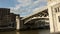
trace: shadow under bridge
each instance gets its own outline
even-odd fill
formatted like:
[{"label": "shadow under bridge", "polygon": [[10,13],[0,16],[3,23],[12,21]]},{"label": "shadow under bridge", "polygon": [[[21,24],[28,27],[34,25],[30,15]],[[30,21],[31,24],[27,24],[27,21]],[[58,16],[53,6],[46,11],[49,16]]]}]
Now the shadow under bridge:
[{"label": "shadow under bridge", "polygon": [[27,21],[26,21],[24,25],[25,25],[30,28],[38,28],[42,27],[49,26],[49,18],[47,17],[42,18],[44,17],[40,18],[31,18]]}]

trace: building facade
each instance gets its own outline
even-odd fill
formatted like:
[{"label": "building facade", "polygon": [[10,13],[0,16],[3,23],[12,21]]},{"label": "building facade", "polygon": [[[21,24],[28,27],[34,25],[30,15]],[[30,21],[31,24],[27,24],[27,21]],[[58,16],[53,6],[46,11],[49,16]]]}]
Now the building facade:
[{"label": "building facade", "polygon": [[52,33],[54,33],[57,32],[55,33],[60,32],[60,1],[58,0],[48,0],[48,9],[50,22],[50,32]]},{"label": "building facade", "polygon": [[[1,25],[5,25],[5,24],[4,20],[7,21],[4,19],[3,19],[5,16],[10,14],[10,9],[6,8],[0,8],[0,27]],[[7,24],[7,23],[6,22],[6,24]]]}]

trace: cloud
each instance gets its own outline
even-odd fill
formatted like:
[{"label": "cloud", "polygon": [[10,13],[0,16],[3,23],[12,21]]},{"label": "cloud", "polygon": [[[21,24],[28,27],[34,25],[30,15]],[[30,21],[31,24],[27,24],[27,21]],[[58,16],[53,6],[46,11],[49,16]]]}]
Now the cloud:
[{"label": "cloud", "polygon": [[[43,6],[47,5],[46,4],[46,0],[18,0],[16,1],[20,3],[18,4],[14,7],[9,7],[11,8],[11,12],[13,12],[17,14],[23,15],[27,15],[32,13],[35,9],[40,7]],[[44,4],[45,4],[46,5],[44,5]]]},{"label": "cloud", "polygon": [[41,2],[46,2],[46,0],[16,0],[20,3],[22,3],[17,5],[16,4],[16,9],[19,9],[20,7],[31,6],[35,4],[37,4]]}]

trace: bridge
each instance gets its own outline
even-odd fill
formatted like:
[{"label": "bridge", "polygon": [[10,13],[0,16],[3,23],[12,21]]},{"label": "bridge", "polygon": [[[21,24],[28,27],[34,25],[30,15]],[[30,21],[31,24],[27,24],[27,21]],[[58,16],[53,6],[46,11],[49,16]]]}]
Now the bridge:
[{"label": "bridge", "polygon": [[[3,29],[5,28],[6,29],[6,28],[16,28],[18,30],[26,27],[31,27],[31,28],[33,27],[33,28],[36,28],[42,26],[43,24],[45,26],[49,24],[49,16],[48,16],[49,14],[48,14],[48,9],[46,5],[46,6],[40,9],[38,9],[35,11],[33,13],[21,19],[20,16],[17,14],[10,13],[6,15],[2,18],[3,20],[2,21],[0,20],[1,21],[1,24],[0,25],[4,25],[4,28]],[[3,11],[2,11],[2,15],[3,15]],[[4,22],[6,22],[5,24]],[[1,27],[0,29],[2,29]],[[7,19],[7,20],[4,20]],[[7,22],[8,19],[8,22]],[[17,19],[15,20],[15,19]],[[13,24],[15,24],[13,25]],[[6,13],[7,13],[7,12]],[[11,16],[12,16],[12,17]],[[14,19],[13,18],[14,18]],[[13,19],[13,20],[12,19]],[[4,23],[4,24],[3,24]],[[6,26],[5,26],[6,25]],[[11,26],[11,27],[10,27]]]},{"label": "bridge", "polygon": [[[44,6],[43,8],[40,9],[37,9],[35,12],[21,19],[25,25],[26,24],[26,26],[28,25],[29,28],[31,26],[31,27],[38,27],[41,26],[42,23],[45,26],[45,25],[49,25],[49,16],[48,16],[49,14],[48,14],[48,9],[47,6]],[[33,25],[33,26],[32,26]]]},{"label": "bridge", "polygon": [[34,19],[44,19],[42,18],[46,19],[50,18],[48,16],[48,10],[47,6],[46,6],[42,8],[37,10],[32,14],[30,14],[30,15],[25,17],[20,20],[23,20],[24,22],[24,24],[29,23],[29,21],[33,20]]}]

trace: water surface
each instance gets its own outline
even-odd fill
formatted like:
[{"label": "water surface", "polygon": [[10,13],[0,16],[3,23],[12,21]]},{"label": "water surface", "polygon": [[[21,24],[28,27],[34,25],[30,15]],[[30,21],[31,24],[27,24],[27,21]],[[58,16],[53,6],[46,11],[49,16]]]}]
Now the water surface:
[{"label": "water surface", "polygon": [[40,29],[38,30],[32,30],[22,31],[16,32],[18,31],[12,31],[0,32],[0,34],[50,34],[50,33],[49,29]]}]

